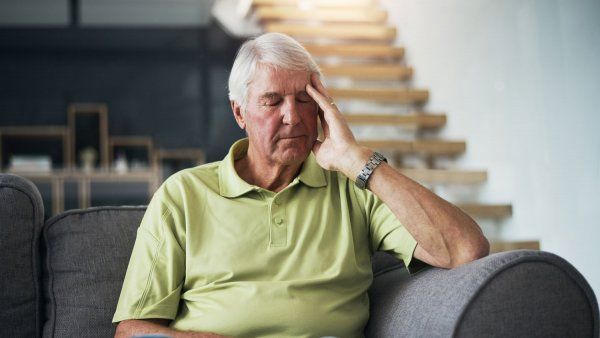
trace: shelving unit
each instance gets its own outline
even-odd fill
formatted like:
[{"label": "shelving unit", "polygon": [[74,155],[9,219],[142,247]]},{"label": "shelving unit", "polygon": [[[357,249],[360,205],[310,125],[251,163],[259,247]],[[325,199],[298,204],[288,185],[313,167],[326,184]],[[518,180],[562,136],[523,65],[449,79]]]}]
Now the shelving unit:
[{"label": "shelving unit", "polygon": [[[50,184],[50,206],[46,206],[46,210],[51,211],[47,216],[55,215],[65,210],[65,201],[68,195],[67,186],[75,183],[77,208],[87,208],[93,205],[94,190],[101,184],[116,184],[110,190],[111,196],[118,195],[119,190],[131,193],[126,185],[131,184],[141,184],[146,187],[145,192],[137,197],[135,204],[147,204],[164,178],[161,163],[166,160],[187,161],[192,165],[198,165],[204,163],[204,154],[201,149],[190,148],[182,149],[156,149],[152,138],[148,136],[110,136],[108,130],[108,106],[102,103],[73,103],[67,109],[68,126],[10,126],[0,127],[0,171],[26,177],[36,184]],[[7,168],[3,166],[3,149],[2,140],[9,137],[28,140],[58,139],[61,143],[62,162],[60,166],[55,166],[49,171],[40,170],[34,171]],[[119,149],[136,153],[136,159],[145,165],[122,172],[114,170],[113,165],[116,153]],[[83,169],[77,159],[78,152],[87,147],[93,147],[99,156],[93,168]]]}]

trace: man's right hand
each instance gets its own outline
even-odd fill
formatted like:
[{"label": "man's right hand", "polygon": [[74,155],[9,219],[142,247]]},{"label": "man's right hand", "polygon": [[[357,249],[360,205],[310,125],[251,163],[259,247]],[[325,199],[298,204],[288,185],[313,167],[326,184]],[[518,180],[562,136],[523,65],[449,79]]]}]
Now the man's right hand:
[{"label": "man's right hand", "polygon": [[227,338],[227,336],[220,335],[212,333],[190,332],[185,332],[174,330],[169,327],[170,320],[164,319],[146,319],[142,320],[127,320],[120,322],[116,329],[115,338],[129,338],[136,335],[151,334],[156,334],[158,333],[167,335],[173,338]]}]

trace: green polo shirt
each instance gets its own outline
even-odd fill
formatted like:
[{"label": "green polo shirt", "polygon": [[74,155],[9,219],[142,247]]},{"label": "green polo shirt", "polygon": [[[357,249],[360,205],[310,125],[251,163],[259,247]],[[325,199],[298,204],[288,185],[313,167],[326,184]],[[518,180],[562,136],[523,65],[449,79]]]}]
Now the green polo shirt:
[{"label": "green polo shirt", "polygon": [[244,138],[233,145],[224,160],[180,171],[167,179],[154,195],[140,225],[113,322],[129,319],[163,318],[172,320],[171,325],[174,329],[217,333],[239,337],[361,337],[369,315],[369,303],[367,291],[373,279],[370,257],[375,250],[392,252],[408,266],[417,243],[386,206],[371,192],[356,188],[353,182],[340,173],[321,169],[312,153],[304,163],[299,175],[283,190],[277,193],[248,184],[237,175],[233,162],[246,154],[248,141]]}]

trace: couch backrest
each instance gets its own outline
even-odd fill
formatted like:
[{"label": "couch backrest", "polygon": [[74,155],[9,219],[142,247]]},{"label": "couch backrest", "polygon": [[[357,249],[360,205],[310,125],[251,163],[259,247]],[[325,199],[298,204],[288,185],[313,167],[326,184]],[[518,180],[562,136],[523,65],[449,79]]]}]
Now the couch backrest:
[{"label": "couch backrest", "polygon": [[146,208],[141,207],[103,207],[69,211],[52,218],[46,222],[43,232],[44,252],[44,287],[46,320],[43,329],[43,337],[113,337],[115,329],[111,322],[118,299],[138,228]]},{"label": "couch backrest", "polygon": [[[113,337],[115,328],[111,323],[138,228],[146,208],[141,207],[105,207],[68,211],[47,221],[43,231],[44,253],[44,277],[45,311],[47,319],[44,325],[43,337]],[[373,258],[374,272],[402,267],[401,261],[390,255],[378,252]]]},{"label": "couch backrest", "polygon": [[4,174],[0,174],[0,337],[39,337],[42,322],[41,305],[40,282],[41,278],[39,257],[38,255],[40,234],[43,222],[44,209],[39,192],[32,183],[18,176]]}]

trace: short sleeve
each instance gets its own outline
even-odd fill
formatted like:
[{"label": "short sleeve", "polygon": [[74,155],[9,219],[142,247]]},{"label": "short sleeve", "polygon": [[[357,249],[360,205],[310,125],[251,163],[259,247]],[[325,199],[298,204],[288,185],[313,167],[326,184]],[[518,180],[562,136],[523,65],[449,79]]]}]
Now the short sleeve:
[{"label": "short sleeve", "polygon": [[165,199],[167,195],[158,190],[152,199],[138,229],[136,239],[129,263],[115,314],[113,318],[113,323],[129,319],[172,319],[176,318],[182,288],[185,276],[185,255],[184,246],[181,242],[181,232],[185,227],[183,221]]},{"label": "short sleeve", "polygon": [[367,220],[369,224],[369,231],[371,246],[374,251],[383,251],[392,254],[404,262],[404,264],[411,273],[410,265],[413,260],[413,256],[417,243],[415,239],[401,223],[387,206],[375,195],[368,190],[364,190],[365,206],[365,211],[367,214]]}]

